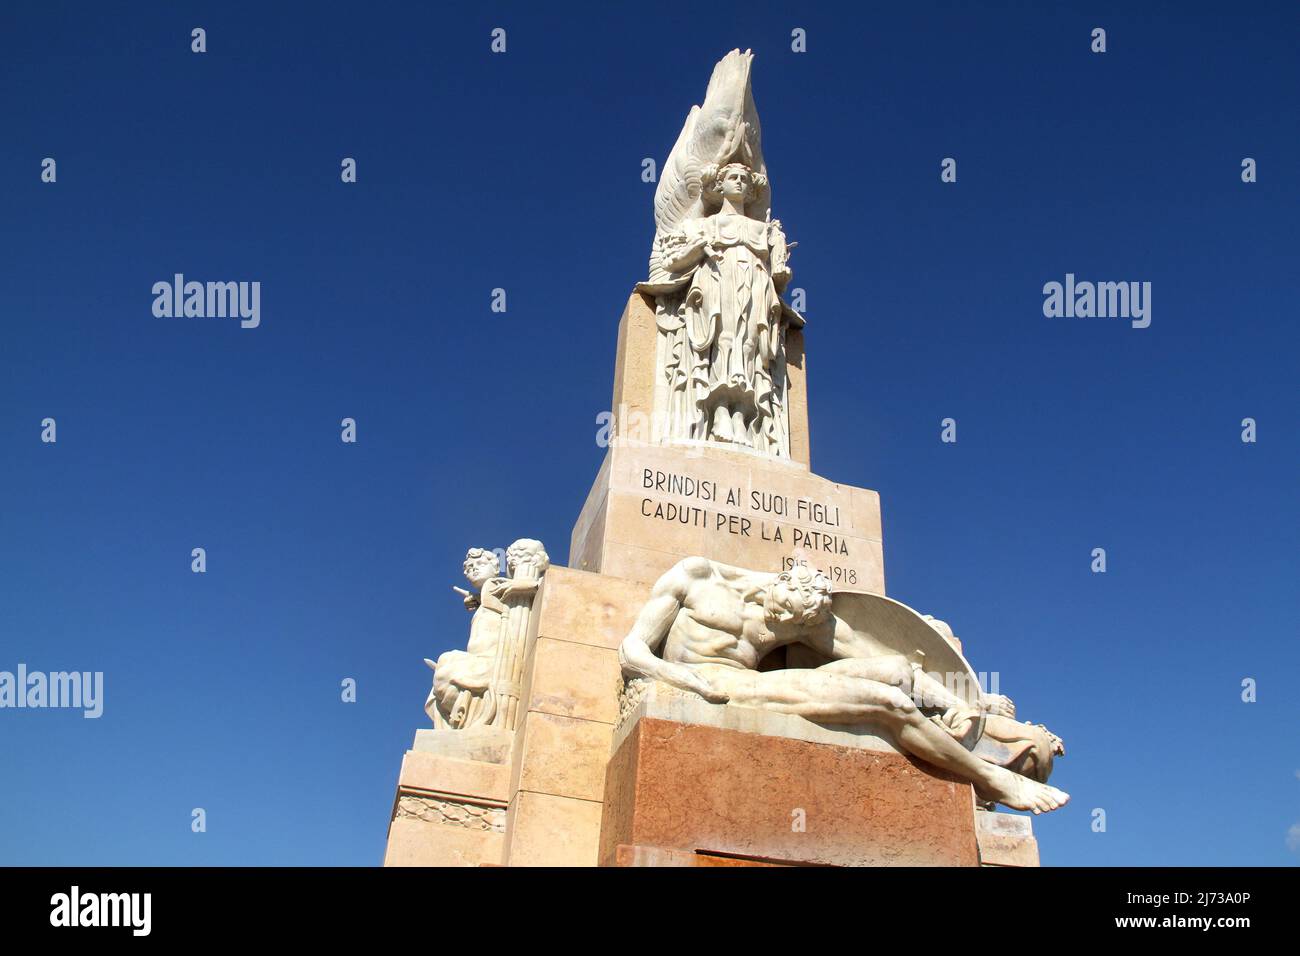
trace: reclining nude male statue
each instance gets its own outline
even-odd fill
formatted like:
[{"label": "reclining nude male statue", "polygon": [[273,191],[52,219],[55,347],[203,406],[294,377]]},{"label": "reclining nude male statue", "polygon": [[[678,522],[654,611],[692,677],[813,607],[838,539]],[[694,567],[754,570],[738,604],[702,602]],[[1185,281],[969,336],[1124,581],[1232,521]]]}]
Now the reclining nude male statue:
[{"label": "reclining nude male statue", "polygon": [[[948,649],[941,631],[903,605],[879,595],[837,591],[833,597],[827,578],[800,565],[781,573],[753,572],[695,556],[681,561],[660,578],[618,653],[625,681],[648,677],[717,704],[728,703],[797,715],[823,725],[871,725],[885,729],[902,750],[973,784],[979,799],[1041,814],[1066,804],[1069,795],[1045,783],[1053,755],[1063,753],[1059,739],[1043,728],[1014,721],[1014,705],[1005,697],[968,691],[964,697],[925,671],[918,635],[924,635],[932,651]],[[773,649],[796,646],[828,664],[759,671],[759,661]],[[981,736],[994,743],[980,755],[972,752]],[[969,665],[953,650],[954,667],[969,675]]]}]

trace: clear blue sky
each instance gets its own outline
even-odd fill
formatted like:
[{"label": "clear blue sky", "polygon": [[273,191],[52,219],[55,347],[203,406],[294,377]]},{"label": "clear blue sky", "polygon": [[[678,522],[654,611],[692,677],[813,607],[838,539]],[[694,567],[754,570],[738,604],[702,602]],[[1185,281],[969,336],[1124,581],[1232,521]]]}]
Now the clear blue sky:
[{"label": "clear blue sky", "polygon": [[[1286,833],[1299,820],[1296,369],[1300,184],[1300,6],[1175,4],[811,5],[712,2],[705,5],[425,4],[7,4],[0,13],[0,304],[0,670],[103,670],[106,712],[0,711],[0,864],[378,864],[401,755],[425,720],[426,658],[464,643],[468,618],[454,592],[465,548],[539,536],[558,562],[600,461],[595,416],[608,407],[618,313],[647,262],[653,186],[640,181],[642,158],[663,160],[718,56],[751,46],[775,211],[795,241],[795,284],[807,290],[812,457],[817,473],[882,493],[888,593],[954,624],[977,670],[997,670],[1024,717],[1049,724],[1069,747],[1054,779],[1075,799],[1036,825],[1045,861],[1058,864],[1296,864]],[[261,324],[153,317],[151,285],[178,272],[197,279],[261,281]],[[1152,324],[1043,317],[1041,286],[1065,277],[1152,282]],[[489,30],[507,28],[508,53],[489,53]],[[358,159],[358,184],[339,182],[342,157]],[[1108,53],[1089,52],[1092,27],[1108,29]],[[358,420],[358,444],[338,440],[343,416]],[[942,418],[958,420],[958,443],[939,442]],[[208,53],[189,52],[194,26],[207,28]],[[1258,160],[1259,182],[1241,183],[1241,158]],[[791,28],[807,29],[808,53],[790,52]],[[191,808],[207,809],[208,833],[190,832]],[[1107,549],[1108,573],[1090,573],[1092,548]],[[958,183],[938,181],[946,156],[958,159]],[[208,551],[207,574],[190,573],[193,547]],[[44,417],[57,419],[57,445],[39,441]],[[57,184],[39,182],[45,156],[57,159]],[[489,311],[494,287],[507,289],[508,313]],[[358,681],[357,703],[340,702],[342,678]],[[1244,677],[1258,680],[1258,703],[1240,701]],[[1258,420],[1258,443],[1239,440],[1246,416]],[[1107,810],[1107,833],[1089,828],[1096,807]]]}]

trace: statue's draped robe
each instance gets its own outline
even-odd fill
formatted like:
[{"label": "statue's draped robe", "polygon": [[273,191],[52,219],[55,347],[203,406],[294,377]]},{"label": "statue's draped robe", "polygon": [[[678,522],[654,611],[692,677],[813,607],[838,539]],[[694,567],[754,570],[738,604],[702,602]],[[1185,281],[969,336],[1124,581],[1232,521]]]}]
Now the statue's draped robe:
[{"label": "statue's draped robe", "polygon": [[[667,437],[736,441],[773,456],[789,457],[785,339],[788,311],[782,302],[771,275],[772,250],[780,225],[742,216],[721,214],[682,222],[677,233],[683,238],[673,262],[657,251],[651,262],[651,280],[640,288],[656,293],[660,343],[659,368],[666,395]],[[734,421],[740,416],[738,434],[717,433],[715,411],[721,405]]]}]

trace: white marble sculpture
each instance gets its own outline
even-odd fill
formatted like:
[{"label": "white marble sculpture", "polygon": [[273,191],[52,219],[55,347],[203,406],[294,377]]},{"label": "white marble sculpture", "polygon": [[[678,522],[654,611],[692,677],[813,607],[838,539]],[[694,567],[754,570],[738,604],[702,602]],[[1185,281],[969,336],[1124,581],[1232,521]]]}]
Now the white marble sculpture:
[{"label": "white marble sculpture", "polygon": [[648,279],[637,288],[655,297],[658,332],[655,405],[657,438],[664,440],[693,439],[738,446],[776,457],[790,457],[786,337],[788,327],[801,328],[805,320],[780,297],[791,277],[787,244],[780,222],[770,218],[770,190],[761,149],[761,130],[750,87],[752,53],[733,50],[715,66],[702,106],[693,106],[661,174],[655,197],[656,234],[651,250]]},{"label": "white marble sculpture", "polygon": [[491,727],[509,731],[516,727],[524,664],[525,644],[533,597],[550,562],[541,541],[520,538],[506,550],[508,576],[499,577],[499,560],[493,552],[478,548],[468,550],[463,570],[474,591],[455,588],[472,614],[467,650],[444,652],[436,662],[424,660],[434,671],[433,686],[424,707],[438,730],[459,730],[476,727]]},{"label": "white marble sculpture", "polygon": [[[873,593],[831,591],[825,576],[800,566],[778,574],[741,570],[698,556],[681,561],[660,578],[619,651],[624,681],[655,680],[715,703],[772,710],[827,725],[874,725],[888,732],[901,750],[971,782],[981,800],[1039,814],[1067,803],[1069,795],[1045,783],[1060,741],[1044,729],[1016,722],[1014,705],[1005,696],[981,694],[971,671],[948,634],[901,603]],[[785,647],[787,667],[759,670],[763,657]],[[795,648],[806,666],[788,666]]]}]

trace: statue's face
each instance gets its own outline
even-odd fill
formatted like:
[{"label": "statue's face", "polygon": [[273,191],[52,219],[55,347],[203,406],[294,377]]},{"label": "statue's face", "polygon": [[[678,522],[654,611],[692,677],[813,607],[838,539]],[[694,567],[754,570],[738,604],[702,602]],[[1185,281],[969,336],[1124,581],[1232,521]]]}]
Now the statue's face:
[{"label": "statue's face", "polygon": [[794,581],[791,572],[783,572],[774,579],[768,590],[765,602],[765,615],[769,622],[783,623],[794,621],[810,626],[825,620],[831,608],[829,593],[821,587],[802,588]]},{"label": "statue's face", "polygon": [[748,170],[742,167],[735,166],[726,168],[720,175],[718,183],[718,190],[725,197],[742,201],[748,196],[752,183],[752,178]]},{"label": "statue's face", "polygon": [[494,554],[490,552],[475,556],[468,556],[464,565],[464,573],[467,579],[476,587],[480,587],[499,573],[499,564]]}]

